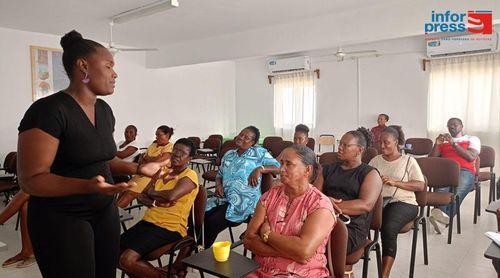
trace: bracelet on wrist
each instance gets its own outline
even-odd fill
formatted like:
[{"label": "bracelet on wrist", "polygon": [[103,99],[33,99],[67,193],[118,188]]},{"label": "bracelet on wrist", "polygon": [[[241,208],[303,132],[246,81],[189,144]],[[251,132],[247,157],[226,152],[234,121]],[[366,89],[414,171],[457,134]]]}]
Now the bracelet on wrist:
[{"label": "bracelet on wrist", "polygon": [[269,237],[271,230],[269,230],[262,235],[262,239],[264,243],[267,243],[269,239]]}]

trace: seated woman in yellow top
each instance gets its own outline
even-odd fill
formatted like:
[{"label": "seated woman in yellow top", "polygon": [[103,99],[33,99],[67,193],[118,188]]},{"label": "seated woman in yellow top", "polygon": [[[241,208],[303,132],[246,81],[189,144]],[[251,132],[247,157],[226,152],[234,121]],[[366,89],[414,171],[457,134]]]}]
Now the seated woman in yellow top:
[{"label": "seated woman in yellow top", "polygon": [[[165,125],[161,125],[156,131],[156,139],[148,148],[145,154],[139,162],[139,164],[151,162],[155,162],[164,161],[170,158],[173,147],[173,144],[169,142],[170,139],[174,132],[174,129]],[[140,175],[136,175],[128,182],[134,185],[129,190],[124,193],[118,198],[117,205],[122,208],[128,206],[134,199],[138,197],[151,180],[151,178]]]},{"label": "seated woman in yellow top", "polygon": [[[159,173],[149,184],[139,197],[139,201],[149,207],[141,221],[121,235],[121,247],[120,266],[130,277],[161,277],[165,274],[146,261],[142,260],[143,256],[162,246],[176,241],[187,235],[187,224],[190,211],[198,192],[198,175],[188,167],[191,159],[195,154],[196,148],[190,140],[182,138],[175,143],[172,153],[171,164],[171,171]],[[174,272],[184,271],[179,264],[174,265]]]}]

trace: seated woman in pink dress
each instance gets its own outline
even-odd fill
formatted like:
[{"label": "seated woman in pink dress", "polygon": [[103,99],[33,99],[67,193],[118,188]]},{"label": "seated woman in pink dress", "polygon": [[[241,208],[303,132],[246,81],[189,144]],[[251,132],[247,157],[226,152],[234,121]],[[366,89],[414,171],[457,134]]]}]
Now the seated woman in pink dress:
[{"label": "seated woman in pink dress", "polygon": [[328,277],[329,273],[326,267],[326,259],[325,252],[330,233],[336,223],[336,219],[332,205],[328,198],[308,182],[309,178],[313,173],[316,159],[314,152],[304,145],[294,145],[283,151],[280,160],[280,181],[266,193],[262,196],[247,229],[244,244],[246,248],[252,251],[261,267],[246,277],[272,277],[284,275],[294,277]]}]

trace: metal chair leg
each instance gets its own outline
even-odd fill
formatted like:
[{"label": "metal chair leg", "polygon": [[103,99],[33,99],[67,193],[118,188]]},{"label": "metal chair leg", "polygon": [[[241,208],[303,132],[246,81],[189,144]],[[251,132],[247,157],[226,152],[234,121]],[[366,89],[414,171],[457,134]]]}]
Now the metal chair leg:
[{"label": "metal chair leg", "polygon": [[422,229],[423,245],[424,263],[426,265],[428,265],[428,261],[427,238],[427,225],[426,220],[424,217],[422,220]]},{"label": "metal chair leg", "polygon": [[478,196],[478,208],[477,215],[478,217],[481,216],[481,188],[479,183],[478,185],[478,191],[479,189]]},{"label": "metal chair leg", "polygon": [[479,196],[480,192],[480,187],[476,186],[475,187],[475,197],[473,217],[473,224],[475,224],[477,223],[478,209]]},{"label": "metal chair leg", "polygon": [[19,212],[18,211],[17,216],[15,230],[16,231],[18,231],[20,223],[21,213]]},{"label": "metal chair leg", "polygon": [[488,196],[488,204],[494,201],[495,201],[495,173],[491,173],[490,180],[490,194]]},{"label": "metal chair leg", "polygon": [[382,261],[381,248],[380,244],[377,243],[375,251],[376,253],[377,264],[378,278],[382,278]]},{"label": "metal chair leg", "polygon": [[457,195],[456,200],[456,205],[455,205],[457,209],[456,218],[457,216],[457,233],[460,234],[461,234],[461,222],[460,209],[459,202],[459,198]]},{"label": "metal chair leg", "polygon": [[495,201],[495,197],[499,192],[497,187],[495,187],[496,174],[491,170],[492,173],[491,174],[490,187],[492,191],[492,196],[491,201]]},{"label": "metal chair leg", "polygon": [[231,227],[229,227],[229,231],[231,240],[231,243],[234,243],[235,242],[233,232]]},{"label": "metal chair leg", "polygon": [[363,269],[362,276],[363,278],[367,278],[368,276],[368,264],[370,259],[369,256],[370,252],[366,250],[365,251],[365,255],[363,261]]},{"label": "metal chair leg", "polygon": [[496,200],[500,199],[500,179],[499,182],[496,183]]},{"label": "metal chair leg", "polygon": [[418,237],[418,232],[419,228],[418,226],[419,224],[417,223],[416,227],[413,228],[413,233],[412,246],[411,253],[410,264],[409,277],[412,278],[413,278],[414,274],[415,262],[416,248]]},{"label": "metal chair leg", "polygon": [[[455,217],[452,212],[452,216],[450,216],[450,218],[448,226],[448,238],[447,243],[450,244],[451,244],[452,238],[453,220]],[[456,202],[452,201],[450,211],[453,212],[454,212],[455,207],[455,203]]]}]

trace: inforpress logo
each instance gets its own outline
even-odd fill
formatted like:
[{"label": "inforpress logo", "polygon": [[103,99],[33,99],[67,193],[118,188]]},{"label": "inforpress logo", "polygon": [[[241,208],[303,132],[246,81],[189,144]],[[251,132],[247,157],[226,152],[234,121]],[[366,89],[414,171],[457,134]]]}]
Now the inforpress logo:
[{"label": "inforpress logo", "polygon": [[492,11],[468,11],[468,23],[472,25],[473,25],[473,27],[469,27],[468,30],[469,32],[473,33],[492,34]]},{"label": "inforpress logo", "polygon": [[467,31],[471,33],[482,34],[492,34],[492,11],[469,11],[466,13],[455,13],[448,11],[440,13],[441,12],[432,11],[431,16],[431,22],[425,23],[424,28],[426,34],[437,32],[463,32]]}]

